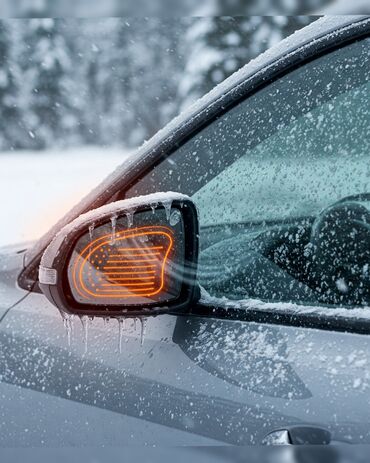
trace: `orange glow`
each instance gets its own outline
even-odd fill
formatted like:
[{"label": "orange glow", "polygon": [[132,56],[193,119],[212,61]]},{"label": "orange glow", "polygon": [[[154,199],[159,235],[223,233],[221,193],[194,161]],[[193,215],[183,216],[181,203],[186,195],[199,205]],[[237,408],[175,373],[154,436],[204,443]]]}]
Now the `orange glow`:
[{"label": "orange glow", "polygon": [[94,240],[83,249],[80,254],[74,257],[75,260],[72,265],[72,279],[74,288],[82,298],[87,299],[104,298],[108,300],[112,298],[117,298],[151,297],[160,293],[165,287],[165,269],[168,257],[173,247],[173,235],[170,229],[160,226],[149,226],[130,230],[124,230],[116,233],[112,243],[112,234],[107,234]]}]

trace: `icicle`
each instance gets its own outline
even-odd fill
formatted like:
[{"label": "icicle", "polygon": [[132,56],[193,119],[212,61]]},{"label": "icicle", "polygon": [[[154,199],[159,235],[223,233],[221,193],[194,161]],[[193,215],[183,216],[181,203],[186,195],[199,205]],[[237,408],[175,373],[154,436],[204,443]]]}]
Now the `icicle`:
[{"label": "icicle", "polygon": [[74,329],[73,321],[74,319],[74,315],[70,315],[69,317],[70,321],[69,324],[70,322],[70,334],[71,338],[73,337]]},{"label": "icicle", "polygon": [[71,345],[71,326],[69,318],[64,320],[65,326],[67,337],[67,341],[69,348]]},{"label": "icicle", "polygon": [[152,204],[151,206],[152,214],[154,215],[156,210],[157,204]]},{"label": "icicle", "polygon": [[121,317],[116,320],[118,320],[119,328],[119,341],[118,343],[119,353],[122,353],[122,341],[123,333],[125,326],[125,319]]},{"label": "icicle", "polygon": [[130,210],[126,212],[127,222],[128,220],[128,228],[131,228],[133,225],[133,221],[134,211]]},{"label": "icicle", "polygon": [[94,223],[90,225],[89,228],[89,233],[90,243],[93,239],[93,237],[95,225]]},{"label": "icicle", "polygon": [[115,215],[111,217],[112,230],[111,243],[113,245],[115,244],[116,236],[116,232],[117,216]]},{"label": "icicle", "polygon": [[71,324],[69,319],[67,320],[66,321],[66,325],[67,339],[68,345],[70,348],[71,344]]},{"label": "icicle", "polygon": [[70,347],[71,346],[71,342],[73,331],[73,315],[62,313],[63,322],[65,330],[66,330],[68,346]]},{"label": "icicle", "polygon": [[146,328],[147,320],[145,317],[140,317],[141,327],[141,334],[140,338],[141,346],[143,346],[146,332]]},{"label": "icicle", "polygon": [[168,220],[169,222],[171,210],[172,205],[172,201],[170,200],[166,200],[168,201],[163,201],[162,204],[165,209],[167,221]]},{"label": "icicle", "polygon": [[81,316],[80,318],[83,329],[83,337],[84,349],[84,353],[86,354],[88,350],[88,334],[89,318],[86,316]]},{"label": "icicle", "polygon": [[95,225],[94,223],[90,225],[88,229],[90,242],[89,243],[89,250],[91,253],[92,245],[93,237]]}]

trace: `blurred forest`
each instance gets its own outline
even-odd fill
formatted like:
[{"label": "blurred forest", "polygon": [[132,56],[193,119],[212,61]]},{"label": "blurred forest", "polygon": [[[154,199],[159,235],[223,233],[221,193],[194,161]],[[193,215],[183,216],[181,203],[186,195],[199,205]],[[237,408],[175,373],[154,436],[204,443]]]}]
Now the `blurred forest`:
[{"label": "blurred forest", "polygon": [[70,18],[60,19],[41,18],[35,19],[2,19],[0,25],[0,150],[43,149],[87,145],[135,147],[150,137],[174,116],[214,86],[264,50],[317,18],[310,16],[218,16],[215,10],[213,16],[81,19]]}]

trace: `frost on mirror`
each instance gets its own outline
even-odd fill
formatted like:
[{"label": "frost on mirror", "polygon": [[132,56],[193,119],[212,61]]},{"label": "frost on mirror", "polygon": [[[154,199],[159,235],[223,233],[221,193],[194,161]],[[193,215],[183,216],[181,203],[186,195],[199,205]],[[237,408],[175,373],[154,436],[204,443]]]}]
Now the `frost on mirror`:
[{"label": "frost on mirror", "polygon": [[151,188],[170,189],[176,185],[178,191],[191,195],[199,210],[201,251],[198,275],[201,284],[211,296],[233,299],[255,299],[319,305],[370,306],[370,71],[369,62],[370,40],[365,39],[326,55],[288,74],[244,101],[207,127],[172,155],[130,191],[129,195],[149,193]]},{"label": "frost on mirror", "polygon": [[102,225],[94,227],[93,233],[90,226],[76,244],[68,268],[68,282],[73,296],[78,303],[94,305],[128,305],[145,304],[150,305],[160,302],[172,301],[180,295],[184,257],[184,243],[183,222],[181,213],[176,215],[177,219],[167,226],[168,206],[155,209],[155,215],[151,210],[143,212],[130,212],[123,216],[114,215]]}]

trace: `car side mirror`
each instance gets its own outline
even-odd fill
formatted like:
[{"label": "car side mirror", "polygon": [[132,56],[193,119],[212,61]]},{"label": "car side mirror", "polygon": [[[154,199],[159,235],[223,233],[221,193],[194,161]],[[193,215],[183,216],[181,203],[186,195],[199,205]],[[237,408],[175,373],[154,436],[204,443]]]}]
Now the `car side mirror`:
[{"label": "car side mirror", "polygon": [[79,217],[62,229],[44,252],[39,269],[39,277],[40,287],[45,296],[64,314],[85,315],[95,317],[130,317],[154,315],[187,309],[199,296],[199,290],[196,284],[196,273],[198,254],[198,227],[197,212],[195,206],[189,197],[175,193],[159,193],[151,195],[115,202],[91,211]]}]

